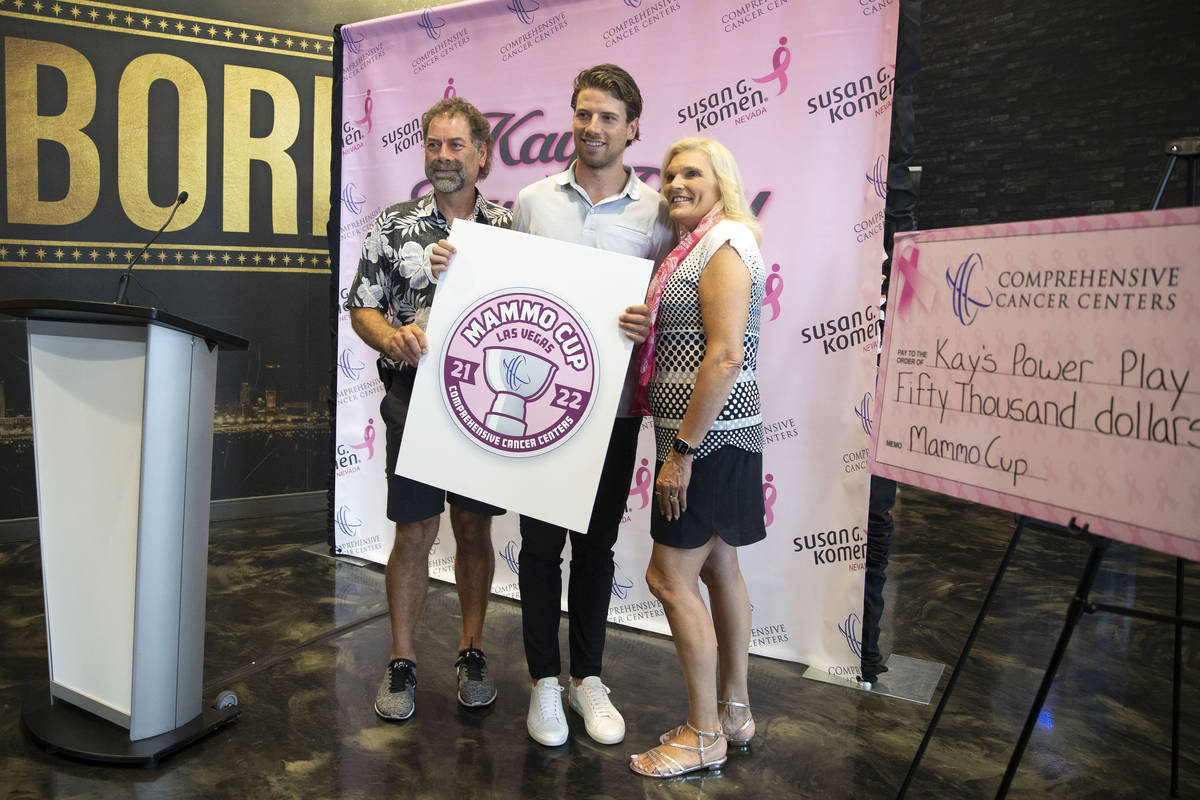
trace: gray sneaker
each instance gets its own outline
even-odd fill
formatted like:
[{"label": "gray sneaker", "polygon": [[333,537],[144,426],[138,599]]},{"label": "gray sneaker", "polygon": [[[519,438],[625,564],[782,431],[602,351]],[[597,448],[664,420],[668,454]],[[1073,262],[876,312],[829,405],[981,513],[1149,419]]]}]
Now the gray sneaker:
[{"label": "gray sneaker", "polygon": [[467,707],[476,707],[489,705],[495,700],[497,693],[495,683],[487,668],[485,655],[481,650],[471,647],[460,651],[456,664],[459,703]]},{"label": "gray sneaker", "polygon": [[411,717],[415,709],[416,663],[408,659],[398,658],[389,662],[385,675],[376,696],[375,709],[377,715],[386,720],[403,720]]}]

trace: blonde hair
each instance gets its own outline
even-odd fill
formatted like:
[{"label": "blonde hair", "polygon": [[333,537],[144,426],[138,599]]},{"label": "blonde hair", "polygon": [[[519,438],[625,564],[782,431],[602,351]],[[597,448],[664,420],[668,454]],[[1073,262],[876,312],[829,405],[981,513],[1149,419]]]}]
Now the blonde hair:
[{"label": "blonde hair", "polygon": [[703,137],[689,137],[680,140],[671,145],[665,154],[660,175],[665,175],[670,162],[680,153],[690,150],[699,150],[706,155],[712,167],[720,195],[718,206],[726,218],[739,222],[751,230],[757,242],[761,245],[762,227],[756,218],[746,197],[738,167],[730,151],[718,141]]}]

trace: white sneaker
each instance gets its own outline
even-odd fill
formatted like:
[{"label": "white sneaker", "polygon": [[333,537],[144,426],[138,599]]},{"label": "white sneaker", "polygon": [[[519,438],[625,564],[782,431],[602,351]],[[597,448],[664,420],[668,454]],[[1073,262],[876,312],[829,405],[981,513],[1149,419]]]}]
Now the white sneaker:
[{"label": "white sneaker", "polygon": [[540,744],[551,747],[563,745],[568,737],[568,727],[561,699],[563,689],[555,676],[539,679],[532,689],[527,717],[527,729],[530,736]]},{"label": "white sneaker", "polygon": [[583,717],[586,730],[590,737],[602,744],[615,744],[621,742],[625,735],[625,723],[621,715],[609,700],[609,689],[603,684],[598,676],[590,676],[583,679],[580,685],[576,686],[573,680],[568,683],[568,700],[570,707]]}]

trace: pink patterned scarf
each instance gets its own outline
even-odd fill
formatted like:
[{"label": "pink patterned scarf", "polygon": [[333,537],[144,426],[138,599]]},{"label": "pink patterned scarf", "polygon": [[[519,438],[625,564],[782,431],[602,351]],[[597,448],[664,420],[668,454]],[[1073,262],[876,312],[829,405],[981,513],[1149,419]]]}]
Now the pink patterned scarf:
[{"label": "pink patterned scarf", "polygon": [[640,351],[639,364],[638,387],[632,400],[629,413],[635,416],[650,416],[648,385],[654,371],[657,317],[663,291],[675,270],[710,229],[725,217],[716,208],[707,214],[692,231],[688,232],[668,255],[655,273],[648,288],[646,302],[649,307],[651,330]]}]

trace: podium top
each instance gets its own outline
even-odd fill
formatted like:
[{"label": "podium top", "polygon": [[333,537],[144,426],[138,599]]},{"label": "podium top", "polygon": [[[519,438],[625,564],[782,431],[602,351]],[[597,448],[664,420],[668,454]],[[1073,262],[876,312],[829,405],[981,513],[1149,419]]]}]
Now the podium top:
[{"label": "podium top", "polygon": [[209,345],[228,350],[247,350],[249,340],[165,312],[158,308],[101,302],[60,299],[14,299],[0,301],[0,314],[15,317],[38,320],[126,325],[156,324],[205,339]]}]

